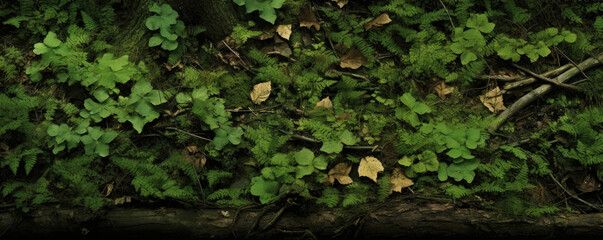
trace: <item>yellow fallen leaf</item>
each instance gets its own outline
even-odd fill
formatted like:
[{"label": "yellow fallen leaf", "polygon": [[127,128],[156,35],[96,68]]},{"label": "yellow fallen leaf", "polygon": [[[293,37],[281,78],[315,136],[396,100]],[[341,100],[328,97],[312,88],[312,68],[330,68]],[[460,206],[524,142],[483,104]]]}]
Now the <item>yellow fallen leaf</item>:
[{"label": "yellow fallen leaf", "polygon": [[391,22],[392,21],[386,13],[383,13],[376,18],[364,25],[365,30],[369,30],[374,28],[379,27]]},{"label": "yellow fallen leaf", "polygon": [[345,55],[341,57],[340,67],[344,68],[357,69],[361,67],[367,60],[365,56],[358,50],[354,49],[348,51]]},{"label": "yellow fallen leaf", "polygon": [[327,97],[318,102],[314,108],[315,109],[317,109],[321,107],[328,108],[332,108],[333,106],[333,105],[329,97]]},{"label": "yellow fallen leaf", "polygon": [[353,181],[349,176],[352,167],[346,163],[344,162],[343,162],[338,164],[331,169],[328,174],[328,181],[332,184],[334,184],[335,180],[336,179],[339,183],[344,185],[351,184]]},{"label": "yellow fallen leaf", "polygon": [[105,196],[109,196],[113,190],[114,188],[114,186],[112,182],[111,184],[107,185],[106,190],[107,188],[105,195]]},{"label": "yellow fallen leaf", "polygon": [[349,1],[350,0],[333,0],[331,1],[336,2],[337,5],[341,8],[346,5]]},{"label": "yellow fallen leaf", "polygon": [[254,86],[253,90],[250,95],[251,99],[254,104],[259,104],[265,101],[266,101],[270,94],[271,90],[271,80],[267,82],[259,83]]},{"label": "yellow fallen leaf", "polygon": [[505,90],[501,90],[498,86],[490,91],[483,95],[479,96],[480,100],[483,104],[485,106],[492,112],[496,112],[505,110],[507,108],[504,106],[503,99],[503,94],[507,91]]},{"label": "yellow fallen leaf", "polygon": [[314,13],[313,13],[311,8],[310,5],[306,5],[300,12],[298,16],[298,20],[300,25],[300,27],[306,27],[309,29],[313,26],[314,26],[316,30],[320,30],[320,23],[319,23],[317,18]]},{"label": "yellow fallen leaf", "polygon": [[447,86],[446,85],[444,81],[442,81],[435,87],[435,91],[439,94],[437,95],[442,99],[444,99],[446,95],[447,95],[453,92],[454,88],[455,87]]},{"label": "yellow fallen leaf", "polygon": [[412,180],[406,177],[401,168],[395,168],[392,173],[392,175],[390,178],[390,187],[389,194],[390,194],[395,191],[396,192],[401,192],[402,188],[411,186],[414,184]]},{"label": "yellow fallen leaf", "polygon": [[290,36],[292,32],[292,25],[290,24],[286,24],[288,25],[281,25],[277,26],[276,31],[282,38],[289,40]]},{"label": "yellow fallen leaf", "polygon": [[371,156],[368,156],[362,159],[361,159],[358,170],[359,176],[365,176],[371,179],[376,182],[377,182],[378,171],[379,172],[383,172],[384,168],[381,162],[376,158]]}]

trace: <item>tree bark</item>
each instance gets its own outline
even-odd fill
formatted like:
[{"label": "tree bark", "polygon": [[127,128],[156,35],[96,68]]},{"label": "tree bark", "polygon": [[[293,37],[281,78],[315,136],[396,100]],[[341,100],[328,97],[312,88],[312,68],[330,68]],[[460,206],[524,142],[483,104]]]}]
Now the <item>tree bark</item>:
[{"label": "tree bark", "polygon": [[423,238],[434,237],[459,238],[482,238],[486,235],[489,239],[524,238],[598,237],[603,236],[603,213],[585,214],[558,214],[534,220],[519,220],[503,216],[494,211],[455,207],[451,204],[415,204],[402,201],[396,201],[385,204],[343,209],[306,209],[290,207],[275,221],[273,225],[262,231],[274,218],[277,209],[261,214],[261,209],[242,210],[237,214],[237,209],[212,209],[144,208],[136,209],[114,208],[100,214],[82,213],[82,209],[60,209],[52,208],[35,211],[25,216],[19,216],[19,211],[0,213],[0,234],[6,229],[5,235],[0,238],[17,239],[38,239],[51,236],[79,237],[85,232],[86,238],[99,239],[128,236],[135,239],[167,237],[173,239],[245,238],[259,216],[259,223],[249,236],[254,239],[277,238],[357,238]]},{"label": "tree bark", "polygon": [[240,17],[239,11],[237,9],[232,0],[169,0],[168,2],[179,12],[182,19],[187,23],[196,24],[204,27],[208,30],[202,35],[214,42],[221,40],[226,36],[230,35],[233,28],[236,24]]}]

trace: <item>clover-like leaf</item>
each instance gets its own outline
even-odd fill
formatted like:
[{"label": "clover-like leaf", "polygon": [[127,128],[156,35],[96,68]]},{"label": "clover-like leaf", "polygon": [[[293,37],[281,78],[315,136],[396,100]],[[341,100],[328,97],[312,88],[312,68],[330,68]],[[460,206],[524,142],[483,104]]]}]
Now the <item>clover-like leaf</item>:
[{"label": "clover-like leaf", "polygon": [[455,179],[455,181],[460,181],[464,179],[465,180],[470,184],[473,180],[475,176],[475,172],[474,171],[477,167],[479,163],[479,160],[475,159],[473,160],[466,160],[460,163],[453,163],[448,166],[447,169],[448,176],[449,176]]},{"label": "clover-like leaf", "polygon": [[344,130],[340,136],[340,139],[343,144],[348,145],[352,145],[356,144],[358,139],[355,137],[353,133],[347,130]]},{"label": "clover-like leaf", "polygon": [[256,177],[252,178],[250,190],[251,194],[259,197],[262,204],[265,204],[277,199],[277,195],[280,187],[280,185],[277,181],[265,180],[261,175]]},{"label": "clover-like leaf", "polygon": [[62,42],[62,41],[58,39],[56,33],[49,31],[47,35],[43,41],[45,45],[49,47],[54,48],[58,47]]}]

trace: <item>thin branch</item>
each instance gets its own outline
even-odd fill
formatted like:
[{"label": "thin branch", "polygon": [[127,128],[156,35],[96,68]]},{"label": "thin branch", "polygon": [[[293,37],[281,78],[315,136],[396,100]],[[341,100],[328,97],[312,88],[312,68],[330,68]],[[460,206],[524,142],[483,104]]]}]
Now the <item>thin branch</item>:
[{"label": "thin branch", "polygon": [[489,80],[491,79],[500,81],[507,82],[517,81],[526,78],[522,76],[512,77],[502,76],[486,75],[482,75],[478,78],[485,80]]},{"label": "thin branch", "polygon": [[542,76],[514,63],[512,65],[517,68],[533,76],[538,79],[545,81],[556,86],[576,91],[583,91],[583,89],[577,86],[560,82],[558,82],[555,80]]},{"label": "thin branch", "polygon": [[450,14],[449,13],[449,12],[444,3],[440,0],[439,1],[445,10],[447,14],[451,24],[453,28],[454,30],[455,28],[455,26],[452,19]]},{"label": "thin branch", "polygon": [[190,136],[204,140],[211,142],[214,140],[207,138],[188,132],[184,131],[174,127],[165,127],[165,129],[178,131],[178,132],[186,134]]},{"label": "thin branch", "polygon": [[239,54],[235,51],[223,40],[222,41],[222,42],[236,57],[243,63],[245,68],[247,69],[245,70],[249,70],[248,64],[241,58]]},{"label": "thin branch", "polygon": [[[345,150],[346,149],[359,150],[373,150],[379,147],[377,146],[379,145],[371,146],[354,145],[350,145],[348,146],[344,145]],[[290,136],[293,139],[310,142],[314,143],[318,143],[322,141],[320,141],[316,139],[300,135],[294,134]]]},{"label": "thin branch", "polygon": [[584,200],[580,198],[576,195],[570,192],[554,177],[552,173],[549,173],[549,175],[553,180],[563,191],[567,193],[573,198],[589,206],[594,209],[596,209],[600,211],[603,211],[603,208],[595,205]]},{"label": "thin branch", "polygon": [[[526,79],[509,83],[505,84],[504,89],[507,90],[531,84],[537,81],[535,78],[531,77]],[[572,67],[572,64],[567,64],[558,68],[542,74],[541,75],[546,77],[550,77],[558,75]]]},{"label": "thin branch", "polygon": [[592,82],[594,81],[587,75],[586,74],[577,64],[562,51],[555,46],[554,45],[554,49],[563,56],[573,65],[580,70],[580,71],[585,77],[587,79]]}]

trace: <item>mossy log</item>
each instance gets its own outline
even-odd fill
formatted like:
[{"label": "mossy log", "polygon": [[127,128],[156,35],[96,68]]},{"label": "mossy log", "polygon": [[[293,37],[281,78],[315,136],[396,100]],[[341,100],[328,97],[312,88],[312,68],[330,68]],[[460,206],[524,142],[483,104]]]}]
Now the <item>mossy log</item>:
[{"label": "mossy log", "polygon": [[[278,209],[271,209],[262,214],[262,209],[249,209],[245,210],[198,208],[115,208],[93,214],[81,209],[61,209],[51,208],[33,211],[28,214],[23,214],[16,210],[0,213],[0,234],[5,231],[1,239],[39,239],[50,236],[71,237],[82,237],[96,239],[127,236],[136,239],[160,238],[177,239],[244,238],[260,239],[285,238],[313,239],[321,238],[405,238],[420,239],[433,237],[460,238],[471,238],[506,239],[511,237],[520,239],[535,238],[598,237],[603,236],[603,213],[583,214],[558,214],[530,220],[522,220],[506,217],[495,211],[456,207],[451,204],[416,204],[403,201],[395,201],[390,203],[369,205],[356,208],[338,209],[308,209],[294,206],[287,208],[277,220],[273,221]],[[275,223],[265,229],[271,222]]]}]

